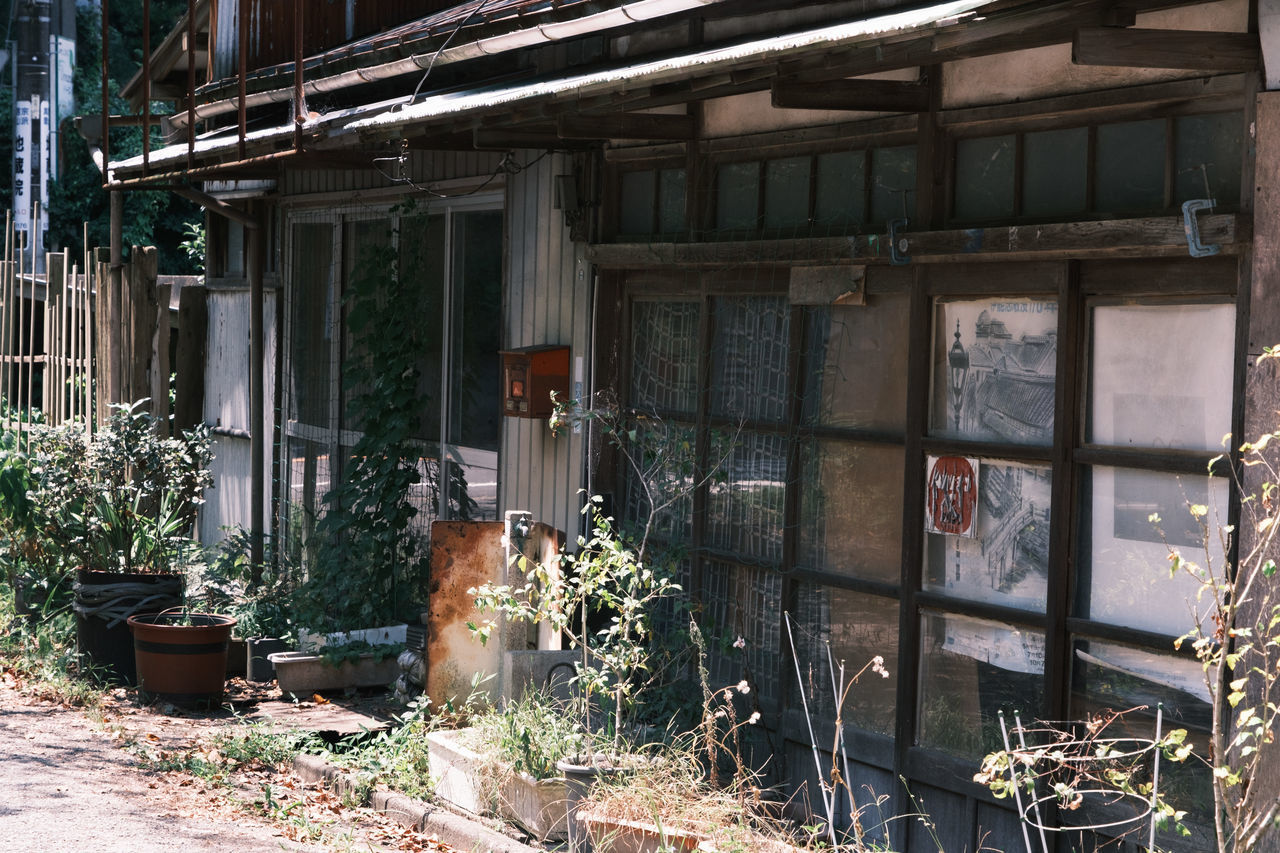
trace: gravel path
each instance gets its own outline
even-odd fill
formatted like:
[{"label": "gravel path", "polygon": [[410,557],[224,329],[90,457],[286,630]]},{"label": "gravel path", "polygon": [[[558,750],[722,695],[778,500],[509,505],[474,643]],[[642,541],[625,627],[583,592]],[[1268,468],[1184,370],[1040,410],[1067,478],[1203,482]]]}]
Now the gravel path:
[{"label": "gravel path", "polygon": [[131,755],[118,747],[110,731],[87,720],[81,711],[37,702],[0,685],[0,850],[24,853],[59,853],[78,850],[87,853],[166,853],[194,851],[291,851],[308,853],[322,849],[292,842],[281,836],[279,828],[219,801],[215,794],[190,784],[178,785],[172,777],[147,774],[135,766]]}]

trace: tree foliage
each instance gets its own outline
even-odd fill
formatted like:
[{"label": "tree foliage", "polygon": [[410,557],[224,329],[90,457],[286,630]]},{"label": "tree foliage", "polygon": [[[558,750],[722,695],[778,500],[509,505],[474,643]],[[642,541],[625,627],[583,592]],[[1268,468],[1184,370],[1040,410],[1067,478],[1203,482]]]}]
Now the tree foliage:
[{"label": "tree foliage", "polygon": [[[52,250],[70,249],[77,253],[83,248],[85,224],[90,248],[109,245],[109,196],[102,188],[103,177],[93,162],[85,140],[69,124],[61,128],[58,177],[50,186],[48,247]],[[203,220],[197,206],[169,192],[135,190],[124,193],[123,242],[126,253],[131,245],[156,245],[159,255],[159,269],[164,274],[197,273],[200,269],[179,246],[188,223]],[[110,109],[114,115],[133,112],[118,93],[140,67],[142,58],[141,0],[109,4]],[[94,115],[102,112],[101,73],[102,43],[100,8],[77,4],[76,17],[75,115]],[[151,0],[151,45],[157,45],[186,8],[186,0]],[[11,170],[13,126],[13,91],[0,98],[0,160]],[[117,160],[140,154],[143,145],[139,128],[118,128],[111,133],[111,158]],[[11,181],[0,182],[0,208],[9,209],[13,203]],[[0,15],[8,21],[13,0],[0,0]],[[152,151],[163,145],[157,131],[153,131]],[[153,104],[153,112],[163,112],[164,104]]]}]

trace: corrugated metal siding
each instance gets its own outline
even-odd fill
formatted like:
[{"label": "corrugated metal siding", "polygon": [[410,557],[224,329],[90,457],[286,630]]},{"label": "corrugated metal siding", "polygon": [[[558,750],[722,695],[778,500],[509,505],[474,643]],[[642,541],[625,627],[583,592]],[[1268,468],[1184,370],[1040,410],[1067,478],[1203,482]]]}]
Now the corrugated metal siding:
[{"label": "corrugated metal siding", "polygon": [[[502,152],[478,151],[414,151],[409,153],[405,175],[415,183],[422,184],[461,177],[488,176],[497,170],[502,157]],[[280,183],[280,189],[285,196],[391,188],[397,185],[372,167],[366,170],[306,170],[290,169],[285,171]],[[389,170],[396,164],[384,162],[383,167]]]},{"label": "corrugated metal siding", "polygon": [[[211,289],[208,294],[208,352],[206,361],[204,419],[209,425],[248,432],[250,428],[250,349],[249,328],[250,296],[247,291]],[[215,435],[214,489],[207,493],[200,519],[200,539],[208,546],[223,538],[222,526],[239,526],[248,528],[250,522],[250,440],[243,438]],[[272,404],[275,393],[276,314],[274,297],[269,291],[264,301],[264,391],[268,436],[274,430]],[[264,461],[266,482],[271,483],[271,451],[269,446]],[[264,511],[269,519],[271,488],[264,489]]]},{"label": "corrugated metal siding", "polygon": [[[553,155],[508,180],[508,254],[506,328],[506,345],[511,348],[541,344],[568,344],[571,348],[570,378],[572,383],[577,358],[583,358],[586,381],[590,379],[589,336],[591,313],[591,285],[586,263],[570,240],[560,211],[553,209],[554,175],[572,171],[566,155]],[[579,530],[579,489],[583,484],[584,435],[551,436],[545,421],[505,417],[501,450],[501,510],[529,510],[535,518],[576,536]],[[525,152],[522,161],[533,160],[538,154]]]},{"label": "corrugated metal siding", "polygon": [[[452,0],[307,0],[304,10],[303,49],[305,56],[314,56],[348,44],[354,40],[376,35],[396,26],[453,5]],[[250,0],[247,18],[251,23],[249,34],[248,67],[251,71],[294,61],[294,3],[283,3],[278,0]],[[239,0],[216,0],[217,24],[213,34],[214,80],[230,77],[237,73],[237,25]]]}]

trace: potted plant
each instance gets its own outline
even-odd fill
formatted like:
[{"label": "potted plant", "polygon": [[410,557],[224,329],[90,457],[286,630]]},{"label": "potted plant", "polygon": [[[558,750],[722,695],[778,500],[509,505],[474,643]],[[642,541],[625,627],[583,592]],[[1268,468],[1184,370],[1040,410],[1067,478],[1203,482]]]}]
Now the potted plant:
[{"label": "potted plant", "polygon": [[242,528],[235,528],[220,542],[210,555],[196,588],[189,591],[188,601],[197,600],[210,611],[228,614],[236,619],[236,636],[232,640],[232,654],[239,653],[239,661],[229,661],[228,671],[244,675],[248,681],[269,682],[275,679],[274,666],[269,659],[270,654],[290,650],[295,629],[288,598],[296,587],[295,580],[299,573],[286,554],[276,550],[274,540],[269,537],[264,541],[264,561],[258,565],[252,563],[250,533]]},{"label": "potted plant", "polygon": [[216,704],[221,700],[225,679],[228,644],[236,619],[223,615],[191,612],[180,607],[157,613],[136,614],[129,617],[127,623],[133,635],[138,686],[141,692],[162,697],[174,704]]},{"label": "potted plant", "polygon": [[427,734],[432,778],[436,779],[435,795],[476,814],[492,812],[518,825],[540,841],[565,839],[567,824],[565,780],[556,767],[559,760],[576,749],[582,738],[571,715],[547,690],[531,690],[520,697],[469,716],[465,729],[436,729]]},{"label": "potted plant", "polygon": [[[584,849],[573,823],[574,807],[601,774],[611,774],[643,764],[646,759],[629,747],[626,713],[634,708],[645,685],[641,678],[647,673],[651,614],[657,603],[681,589],[665,571],[648,566],[641,557],[640,552],[599,508],[603,498],[592,495],[582,510],[590,521],[592,534],[578,538],[578,552],[563,557],[559,573],[549,572],[544,564],[517,560],[526,571],[524,585],[486,585],[474,590],[478,609],[495,611],[510,619],[536,623],[544,621],[570,634],[572,644],[583,656],[575,663],[578,698],[575,709],[580,730],[586,735],[579,750],[556,764],[567,780],[571,841],[576,849]],[[494,626],[493,621],[470,627],[483,643]],[[593,630],[590,626],[595,610],[604,613],[604,625]]]},{"label": "potted plant", "polygon": [[190,534],[204,488],[211,484],[209,465],[212,455],[207,427],[200,427],[177,438],[161,438],[155,418],[143,408],[145,400],[135,404],[115,406],[105,426],[90,435],[81,424],[34,428],[29,450],[32,514],[47,541],[57,549],[56,560],[63,570],[76,572],[74,608],[77,620],[77,639],[84,666],[116,682],[135,682],[133,646],[126,620],[134,614],[163,610],[181,603],[184,570],[200,556]]}]

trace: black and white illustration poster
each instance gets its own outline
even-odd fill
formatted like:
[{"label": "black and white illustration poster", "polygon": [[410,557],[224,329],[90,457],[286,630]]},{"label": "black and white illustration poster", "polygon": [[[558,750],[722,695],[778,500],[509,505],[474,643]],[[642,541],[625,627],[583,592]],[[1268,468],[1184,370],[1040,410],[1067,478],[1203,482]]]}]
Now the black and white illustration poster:
[{"label": "black and white illustration poster", "polygon": [[931,432],[967,439],[1048,446],[1053,438],[1058,313],[1055,301],[1024,299],[991,299],[938,304],[935,334]]}]

